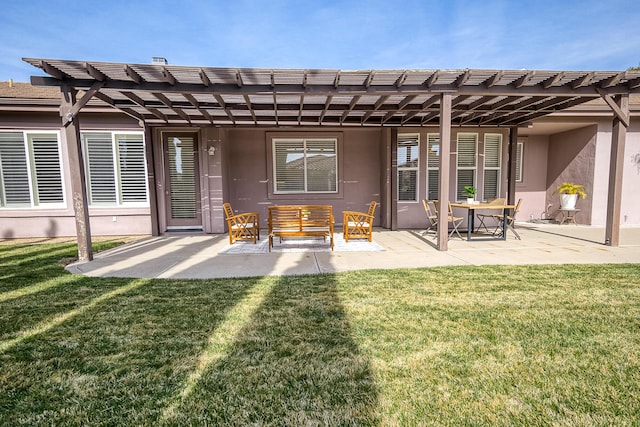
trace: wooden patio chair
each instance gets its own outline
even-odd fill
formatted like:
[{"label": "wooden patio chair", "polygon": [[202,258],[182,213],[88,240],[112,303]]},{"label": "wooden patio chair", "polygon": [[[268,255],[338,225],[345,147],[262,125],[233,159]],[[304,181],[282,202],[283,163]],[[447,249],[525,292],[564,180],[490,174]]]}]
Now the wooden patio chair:
[{"label": "wooden patio chair", "polygon": [[370,243],[372,240],[372,230],[374,218],[374,212],[378,202],[372,201],[371,202],[367,213],[355,211],[343,211],[343,233],[345,242],[348,242],[350,238],[367,238]]},{"label": "wooden patio chair", "polygon": [[[512,231],[515,235],[516,239],[521,240],[520,236],[514,228],[516,216],[520,209],[522,201],[522,198],[520,198],[517,203],[513,213],[511,215],[507,215],[507,222],[506,227]],[[502,229],[503,217],[498,214],[498,224],[494,232],[494,235],[502,235]]]},{"label": "wooden patio chair", "polygon": [[428,234],[432,230],[437,230],[437,212],[434,210],[432,210],[429,204],[429,201],[425,199],[422,199],[423,205],[427,218],[427,227],[422,234],[424,235]]},{"label": "wooden patio chair", "polygon": [[[451,223],[453,228],[449,234],[450,239],[455,232],[462,240],[464,238],[460,234],[458,229],[459,225],[464,221],[464,217],[458,217],[453,215],[452,207],[450,202],[448,202],[448,206],[447,219],[448,223]],[[439,207],[439,201],[435,200],[434,199],[433,203],[437,214],[439,215],[440,212]]]},{"label": "wooden patio chair", "polygon": [[248,212],[235,214],[230,203],[224,203],[223,206],[225,212],[229,235],[229,241],[231,245],[237,240],[251,240],[255,244],[260,239],[259,216],[259,212]]},{"label": "wooden patio chair", "polygon": [[[482,226],[488,234],[489,230],[487,226],[486,220],[493,219],[497,222],[502,218],[502,216],[494,213],[489,214],[483,213],[479,213],[475,215],[480,221],[475,231],[479,231]],[[487,204],[499,205],[503,205],[507,202],[505,198],[496,198]]]}]

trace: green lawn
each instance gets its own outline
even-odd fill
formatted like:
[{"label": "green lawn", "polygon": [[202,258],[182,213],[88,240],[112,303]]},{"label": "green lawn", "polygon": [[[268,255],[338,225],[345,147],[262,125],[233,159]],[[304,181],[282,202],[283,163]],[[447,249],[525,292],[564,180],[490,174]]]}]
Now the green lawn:
[{"label": "green lawn", "polygon": [[[595,265],[494,267],[465,267],[363,272],[297,277],[201,280],[102,279],[66,274],[60,260],[75,256],[75,244],[0,246],[0,425],[256,425],[383,425],[532,425],[640,425],[640,265]],[[115,245],[111,242],[102,242],[95,250]]]}]

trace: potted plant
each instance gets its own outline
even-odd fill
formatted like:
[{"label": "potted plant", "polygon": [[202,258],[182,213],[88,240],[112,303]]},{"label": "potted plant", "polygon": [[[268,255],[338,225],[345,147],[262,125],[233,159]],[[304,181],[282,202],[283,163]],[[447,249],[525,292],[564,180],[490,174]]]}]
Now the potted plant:
[{"label": "potted plant", "polygon": [[465,194],[467,198],[467,204],[473,204],[475,197],[477,193],[477,189],[475,186],[471,185],[467,185],[463,187],[464,189]]},{"label": "potted plant", "polygon": [[583,185],[568,182],[563,182],[554,192],[560,195],[561,205],[560,209],[567,210],[574,210],[578,196],[579,196],[583,199],[585,199],[587,195]]}]

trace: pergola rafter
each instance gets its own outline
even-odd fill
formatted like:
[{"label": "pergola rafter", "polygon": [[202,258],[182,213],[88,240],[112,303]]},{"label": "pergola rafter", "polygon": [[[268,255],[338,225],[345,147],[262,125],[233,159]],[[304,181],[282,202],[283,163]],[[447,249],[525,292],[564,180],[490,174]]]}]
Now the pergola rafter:
[{"label": "pergola rafter", "polygon": [[[127,114],[149,124],[187,125],[199,122],[225,126],[263,126],[303,124],[325,126],[431,126],[439,123],[439,93],[452,93],[452,126],[513,126],[568,107],[565,102],[552,103],[542,109],[540,105],[551,99],[577,98],[574,105],[603,97],[602,91],[609,96],[640,92],[640,71],[602,72],[515,70],[378,70],[356,71],[334,70],[292,70],[186,67],[152,64],[122,64],[41,59],[24,59],[52,77],[32,77],[34,85],[58,86],[62,84],[87,91],[98,81],[104,84],[95,96]],[[202,99],[205,94],[213,97],[209,102]],[[285,111],[297,111],[294,115],[280,113]],[[318,103],[318,97],[324,97],[324,103]]]}]

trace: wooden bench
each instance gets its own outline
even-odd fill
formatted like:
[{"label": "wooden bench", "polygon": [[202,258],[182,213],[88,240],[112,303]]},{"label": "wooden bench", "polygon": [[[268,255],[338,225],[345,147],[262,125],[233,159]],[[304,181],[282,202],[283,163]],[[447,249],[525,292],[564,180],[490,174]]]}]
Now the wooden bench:
[{"label": "wooden bench", "polygon": [[329,236],[331,250],[335,249],[333,236],[334,226],[334,220],[332,212],[332,206],[328,205],[302,205],[300,206],[268,206],[268,213],[269,251],[272,250],[274,237],[279,237],[281,242],[283,238],[292,237],[323,237],[325,242]]}]

